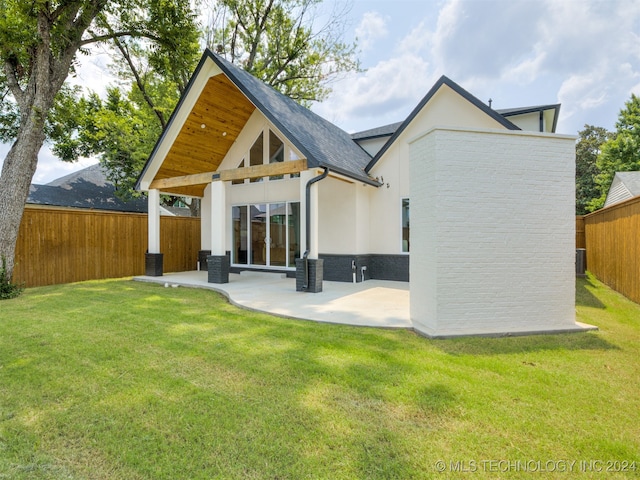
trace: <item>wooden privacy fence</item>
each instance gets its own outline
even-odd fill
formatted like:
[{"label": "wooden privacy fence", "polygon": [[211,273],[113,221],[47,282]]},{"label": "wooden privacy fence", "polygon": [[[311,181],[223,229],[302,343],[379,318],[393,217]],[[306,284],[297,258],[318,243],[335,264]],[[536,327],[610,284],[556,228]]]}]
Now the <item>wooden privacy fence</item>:
[{"label": "wooden privacy fence", "polygon": [[[145,274],[145,254],[148,245],[147,214],[112,212],[26,205],[18,237],[13,280],[18,283],[24,282],[28,287],[74,282],[95,279],[116,278]],[[164,255],[164,272],[195,270],[200,247],[200,218],[170,217],[162,216],[161,221],[161,250]]]},{"label": "wooden privacy fence", "polygon": [[585,249],[586,247],[585,229],[584,216],[576,216],[576,249]]},{"label": "wooden privacy fence", "polygon": [[584,217],[587,261],[587,269],[601,281],[630,299],[640,304],[640,196],[595,212]]}]

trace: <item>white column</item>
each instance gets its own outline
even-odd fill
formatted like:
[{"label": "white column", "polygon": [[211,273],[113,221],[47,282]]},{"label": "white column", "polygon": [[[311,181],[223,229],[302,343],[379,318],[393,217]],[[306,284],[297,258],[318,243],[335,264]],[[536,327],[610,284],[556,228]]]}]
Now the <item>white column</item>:
[{"label": "white column", "polygon": [[148,192],[148,253],[156,254],[160,253],[160,192],[156,189],[150,189]]},{"label": "white column", "polygon": [[218,180],[214,180],[211,185],[211,249],[212,255],[221,256],[225,255],[226,251],[225,244],[226,207],[225,182]]}]

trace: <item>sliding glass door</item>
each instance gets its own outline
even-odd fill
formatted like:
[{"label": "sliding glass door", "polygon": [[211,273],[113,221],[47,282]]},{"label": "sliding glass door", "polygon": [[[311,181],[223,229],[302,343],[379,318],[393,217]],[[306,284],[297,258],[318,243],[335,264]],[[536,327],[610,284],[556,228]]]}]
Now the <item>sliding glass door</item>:
[{"label": "sliding glass door", "polygon": [[233,229],[233,240],[232,263],[236,265],[244,265],[262,267],[295,267],[295,258],[300,257],[300,207],[299,202],[256,204],[236,206],[232,207]]}]

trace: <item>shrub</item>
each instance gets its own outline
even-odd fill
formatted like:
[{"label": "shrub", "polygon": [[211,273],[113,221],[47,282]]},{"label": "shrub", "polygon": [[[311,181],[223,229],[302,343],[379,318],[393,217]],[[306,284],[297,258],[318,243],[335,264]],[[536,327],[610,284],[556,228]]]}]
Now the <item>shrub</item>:
[{"label": "shrub", "polygon": [[6,268],[6,260],[3,255],[1,262],[0,271],[0,300],[14,298],[20,295],[23,290],[23,286],[12,283],[11,279],[8,275]]}]

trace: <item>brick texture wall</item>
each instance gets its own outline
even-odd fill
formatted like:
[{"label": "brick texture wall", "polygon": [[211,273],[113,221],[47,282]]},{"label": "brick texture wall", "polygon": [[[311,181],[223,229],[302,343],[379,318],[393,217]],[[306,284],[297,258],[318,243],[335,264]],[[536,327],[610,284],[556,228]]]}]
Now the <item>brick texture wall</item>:
[{"label": "brick texture wall", "polygon": [[410,146],[411,196],[411,316],[416,329],[430,335],[439,336],[470,334],[502,334],[575,329],[575,296],[574,137],[517,132],[436,129],[415,140]]}]

